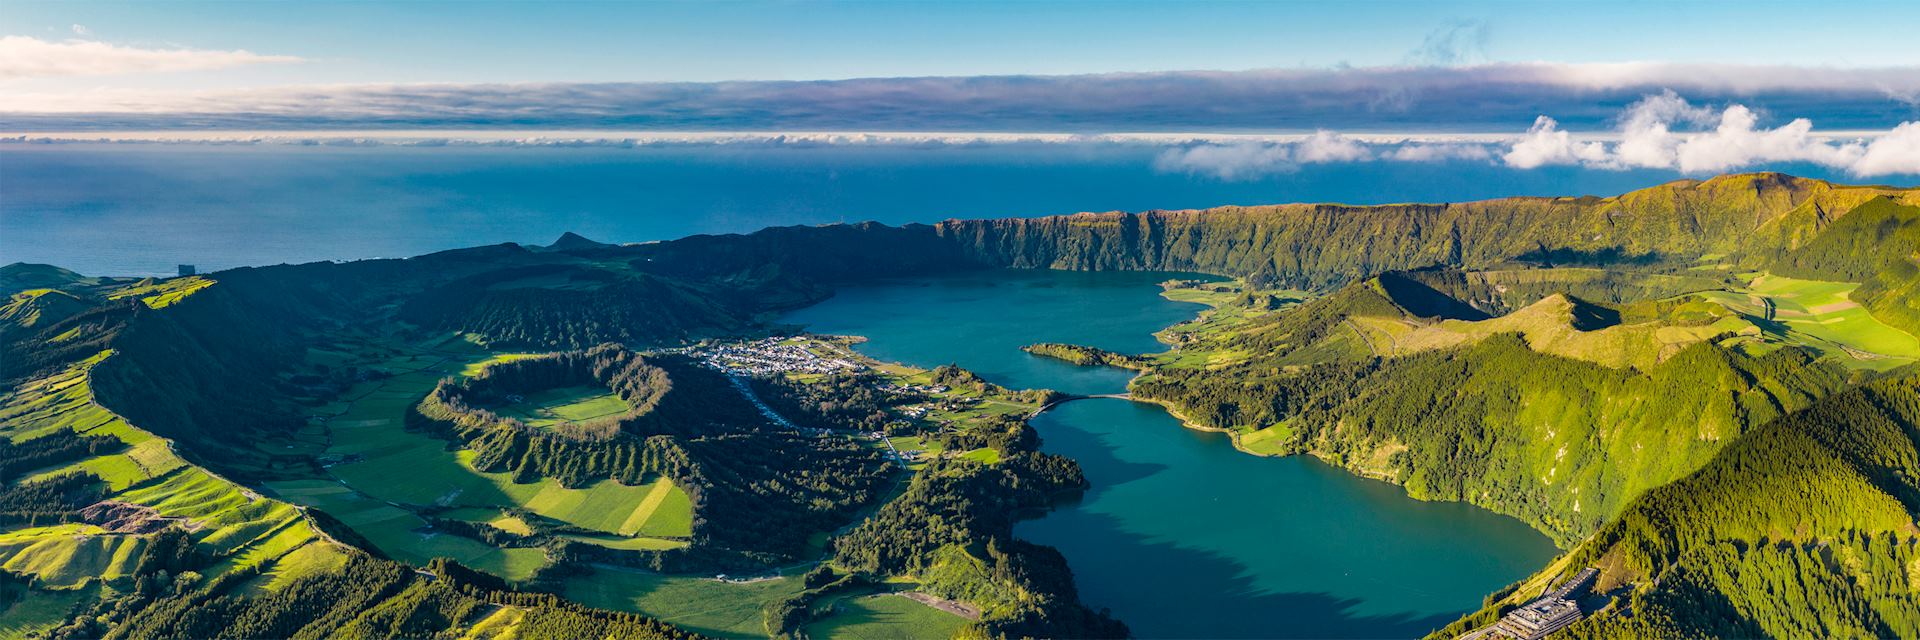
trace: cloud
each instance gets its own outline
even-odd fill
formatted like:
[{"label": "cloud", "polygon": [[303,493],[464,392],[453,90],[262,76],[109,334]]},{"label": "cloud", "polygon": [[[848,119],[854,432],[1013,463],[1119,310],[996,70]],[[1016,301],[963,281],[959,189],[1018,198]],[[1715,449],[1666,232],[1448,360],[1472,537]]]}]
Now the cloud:
[{"label": "cloud", "polygon": [[1875,139],[1867,145],[1860,157],[1855,160],[1850,168],[1855,175],[1864,177],[1900,174],[1920,174],[1920,122],[1907,122],[1895,128],[1887,134]]},{"label": "cloud", "polygon": [[1814,133],[1812,120],[1798,117],[1772,129],[1759,126],[1761,115],[1743,104],[1730,104],[1718,110],[1693,104],[1669,90],[1643,99],[1629,106],[1619,119],[1618,142],[1582,141],[1557,128],[1554,119],[1541,115],[1529,131],[1500,156],[1505,165],[1523,170],[1549,165],[1577,165],[1602,169],[1657,168],[1692,174],[1707,174],[1776,163],[1810,163],[1842,170],[1861,177],[1897,174],[1920,174],[1920,122],[1904,122],[1882,135],[1842,140]]},{"label": "cloud", "polygon": [[1625,137],[1616,150],[1619,163],[1634,167],[1666,167],[1675,164],[1678,137],[1671,129],[1673,122],[1701,124],[1711,122],[1715,115],[1712,110],[1704,107],[1695,107],[1670,90],[1657,95],[1646,97],[1628,108],[1622,119],[1621,128]]},{"label": "cloud", "polygon": [[1296,144],[1293,153],[1294,160],[1301,164],[1356,162],[1372,159],[1373,154],[1365,145],[1353,139],[1328,131],[1319,131],[1310,137]]},{"label": "cloud", "polygon": [[1403,145],[1382,156],[1396,161],[1426,163],[1459,160],[1490,160],[1494,155],[1485,145],[1452,143],[1430,144],[1417,143]]},{"label": "cloud", "polygon": [[70,29],[75,35],[83,37],[89,37],[93,35],[92,30],[82,24],[71,24]]},{"label": "cloud", "polygon": [[1291,145],[1259,142],[1241,142],[1225,144],[1206,144],[1163,151],[1155,160],[1155,168],[1160,171],[1205,175],[1228,181],[1249,179],[1264,175],[1297,171],[1298,163],[1294,162]]},{"label": "cloud", "polygon": [[1776,127],[1761,127],[1762,115],[1746,105],[1731,104],[1718,108],[1695,104],[1670,91],[1648,95],[1624,108],[1615,118],[1615,131],[1598,136],[1564,130],[1552,116],[1539,115],[1527,131],[1501,144],[1497,156],[1487,143],[1411,141],[1349,136],[1324,130],[1292,141],[1251,140],[1195,143],[1164,150],[1155,161],[1160,170],[1210,176],[1224,180],[1243,180],[1298,170],[1299,166],[1316,163],[1494,161],[1511,168],[1525,170],[1551,166],[1577,166],[1601,170],[1660,169],[1700,175],[1785,163],[1808,163],[1844,171],[1855,176],[1920,175],[1920,121],[1902,123],[1885,132],[1838,135],[1815,133],[1812,120],[1798,117]]},{"label": "cloud", "polygon": [[[1317,131],[1509,131],[1543,113],[1552,115],[1561,128],[1576,131],[1614,130],[1625,107],[1669,89],[1703,103],[1742,103],[1760,112],[1795,113],[1834,128],[1883,130],[1915,117],[1917,108],[1899,98],[1920,95],[1920,67],[1845,69],[1727,65],[1538,63],[1210,72],[1206,71],[1052,76],[877,78],[825,81],[759,81],[696,83],[384,84],[263,87],[197,91],[131,89],[0,92],[0,118],[10,130],[236,128],[520,127],[820,131]],[[9,38],[32,46],[125,49],[99,43],[53,43]],[[242,52],[186,52],[256,61],[286,60]],[[10,54],[0,54],[0,77],[22,75]],[[42,54],[42,65],[89,66]]]},{"label": "cloud", "polygon": [[1156,158],[1155,165],[1158,170],[1211,176],[1223,180],[1244,180],[1266,175],[1295,172],[1301,165],[1371,161],[1375,157],[1370,144],[1329,131],[1320,131],[1297,141],[1281,142],[1251,140],[1222,143],[1207,143],[1165,150]]},{"label": "cloud", "polygon": [[[97,41],[77,39],[50,41],[27,36],[0,36],[0,80],[42,77],[87,76],[207,70],[255,64],[301,62],[301,58],[291,56],[261,55],[243,50],[151,49],[117,45]],[[74,24],[75,33],[85,35],[86,27]]]},{"label": "cloud", "polygon": [[1526,135],[1511,146],[1502,158],[1507,165],[1518,169],[1530,169],[1548,165],[1601,164],[1607,161],[1607,153],[1602,143],[1575,141],[1570,132],[1559,129],[1556,120],[1546,116],[1538,116]]},{"label": "cloud", "polygon": [[1454,22],[1433,31],[1426,35],[1421,45],[1409,53],[1406,58],[1410,64],[1432,66],[1450,66],[1482,62],[1486,59],[1485,49],[1488,39],[1487,24],[1480,20]]}]

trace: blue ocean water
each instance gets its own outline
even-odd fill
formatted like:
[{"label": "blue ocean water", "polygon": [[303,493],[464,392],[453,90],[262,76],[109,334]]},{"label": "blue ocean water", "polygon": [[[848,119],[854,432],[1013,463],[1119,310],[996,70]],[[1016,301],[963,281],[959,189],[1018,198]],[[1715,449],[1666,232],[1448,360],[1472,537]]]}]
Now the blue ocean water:
[{"label": "blue ocean water", "polygon": [[[949,218],[1036,216],[1078,212],[1314,201],[1363,204],[1414,201],[1458,201],[1514,195],[1609,195],[1681,177],[1665,171],[1604,171],[1574,168],[1506,169],[1485,162],[1328,164],[1236,181],[1158,169],[1153,160],[1164,148],[1151,145],[1031,143],[952,145],[692,145],[649,147],[345,147],[270,145],[4,143],[0,145],[0,262],[50,262],[92,275],[171,274],[176,263],[195,263],[203,271],[237,266],[402,256],[498,242],[545,243],[568,230],[607,242],[640,242],[703,233],[748,232],[765,226],[865,221],[932,222]],[[1814,167],[1780,167],[1803,175],[1833,177]]]}]

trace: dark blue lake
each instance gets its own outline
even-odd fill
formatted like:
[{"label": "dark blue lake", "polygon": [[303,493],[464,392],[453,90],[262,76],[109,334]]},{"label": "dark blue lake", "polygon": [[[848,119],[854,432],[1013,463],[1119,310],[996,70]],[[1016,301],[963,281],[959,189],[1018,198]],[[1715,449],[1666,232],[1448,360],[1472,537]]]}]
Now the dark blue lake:
[{"label": "dark blue lake", "polygon": [[[1060,549],[1073,569],[1084,602],[1110,609],[1142,638],[1365,638],[1421,636],[1478,607],[1484,595],[1531,573],[1557,553],[1548,539],[1518,521],[1464,504],[1415,501],[1391,484],[1360,478],[1307,457],[1263,458],[1237,452],[1224,435],[1187,429],[1159,407],[1110,398],[1071,402],[1033,420],[1047,451],[1073,457],[1094,487],[1082,500],[1016,526],[1017,536]],[[927,366],[955,362],[1005,386],[1099,393],[1123,391],[1130,372],[1073,366],[1024,354],[1018,347],[1040,341],[1070,342],[1135,353],[1160,350],[1150,333],[1197,313],[1199,306],[1160,299],[1155,284],[1171,274],[998,271],[843,288],[834,298],[784,317],[818,332],[867,336],[860,350],[879,358]]]}]

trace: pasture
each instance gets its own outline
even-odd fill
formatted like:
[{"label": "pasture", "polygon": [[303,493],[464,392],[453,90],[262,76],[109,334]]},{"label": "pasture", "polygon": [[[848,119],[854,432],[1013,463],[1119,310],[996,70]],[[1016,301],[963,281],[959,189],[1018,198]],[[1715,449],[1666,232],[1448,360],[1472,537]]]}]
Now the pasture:
[{"label": "pasture", "polygon": [[1764,319],[1771,303],[1774,323],[1767,329],[1780,338],[1840,355],[1843,363],[1864,368],[1885,369],[1906,364],[1920,358],[1920,339],[1881,322],[1849,297],[1858,284],[1795,279],[1761,273],[1742,291],[1705,293],[1704,297],[1747,315]]},{"label": "pasture", "polygon": [[[106,480],[113,500],[152,508],[156,516],[190,522],[197,529],[196,550],[217,561],[203,572],[210,577],[236,570],[269,565],[296,549],[321,542],[293,506],[265,499],[244,488],[192,466],[175,455],[167,442],[131,425],[93,402],[85,372],[112,354],[109,350],[61,372],[21,386],[0,405],[0,434],[18,440],[68,429],[81,433],[115,437],[129,446],[124,450],[42,470],[28,477],[46,477],[72,471],[91,471]],[[147,537],[108,533],[96,528],[43,528],[12,531],[0,556],[10,571],[37,575],[48,585],[75,585],[92,578],[113,579],[126,574],[139,559]]]},{"label": "pasture", "polygon": [[902,638],[950,638],[968,623],[967,619],[896,594],[888,593],[842,597],[831,602],[832,613],[806,626],[804,630],[809,637],[860,640],[890,640]]},{"label": "pasture", "polygon": [[766,638],[762,610],[769,604],[791,597],[805,589],[797,574],[747,582],[728,582],[705,577],[667,575],[629,569],[596,567],[593,574],[568,578],[562,593],[564,597],[593,607],[644,614],[701,634],[725,638]]},{"label": "pasture", "polygon": [[586,422],[618,415],[631,411],[630,405],[604,387],[579,386],[545,390],[528,396],[521,402],[495,409],[495,413],[505,417],[516,418],[532,427],[547,428],[563,424]]},{"label": "pasture", "polygon": [[[0,597],[0,639],[9,640],[25,638],[61,624],[78,603],[93,601],[97,594],[94,588],[48,591],[33,589],[23,590],[18,600]],[[0,585],[0,589],[13,588],[8,586]]]},{"label": "pasture", "polygon": [[[498,549],[477,540],[432,531],[408,507],[450,507],[481,510],[492,515],[479,520],[518,534],[530,530],[525,522],[503,514],[503,509],[520,508],[549,519],[611,535],[586,537],[617,548],[664,548],[683,544],[672,540],[626,538],[630,536],[681,537],[691,536],[692,504],[685,492],[663,477],[636,487],[605,479],[583,488],[567,488],[550,479],[527,483],[515,483],[509,474],[483,472],[472,467],[473,452],[449,450],[447,441],[404,429],[406,412],[444,376],[477,374],[491,364],[530,356],[526,354],[471,355],[400,347],[399,354],[384,358],[380,364],[395,375],[357,386],[325,421],[333,440],[326,454],[342,461],[327,470],[338,482],[319,480],[269,483],[285,498],[325,510],[395,557],[420,565],[436,556],[448,556],[481,570],[515,580],[524,579],[548,561],[540,549]],[[607,398],[556,396],[544,399],[566,416],[581,417],[597,412]],[[597,394],[625,405],[601,388]]]}]

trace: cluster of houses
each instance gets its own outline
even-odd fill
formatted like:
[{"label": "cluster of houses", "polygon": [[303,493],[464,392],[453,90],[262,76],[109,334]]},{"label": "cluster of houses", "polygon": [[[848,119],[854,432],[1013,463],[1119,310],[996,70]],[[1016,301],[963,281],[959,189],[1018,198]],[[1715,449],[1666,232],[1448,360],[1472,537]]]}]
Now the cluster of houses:
[{"label": "cluster of houses", "polygon": [[[708,366],[725,373],[747,398],[751,400],[763,415],[780,426],[822,437],[831,435],[831,431],[803,427],[786,419],[764,403],[753,391],[747,381],[750,376],[784,373],[802,373],[823,374],[867,370],[865,365],[846,358],[821,356],[802,342],[790,342],[780,338],[766,338],[749,342],[713,344],[664,350],[660,353],[682,353],[698,359]],[[936,399],[900,408],[900,412],[908,418],[923,419],[935,410],[960,411],[980,402],[976,398]],[[885,393],[925,398],[949,392],[950,386],[934,384],[922,385],[879,382],[875,388]],[[917,460],[925,454],[922,450],[900,451],[883,432],[876,431],[857,434],[885,444],[892,458],[903,463]]]},{"label": "cluster of houses", "polygon": [[945,393],[951,389],[945,385],[917,385],[907,384],[903,385],[891,383],[881,383],[876,387],[881,391],[894,394],[904,394],[927,395]]},{"label": "cluster of houses", "polygon": [[1507,614],[1495,623],[1461,636],[1461,640],[1539,640],[1582,619],[1585,615],[1578,602],[1591,589],[1598,574],[1598,569],[1586,568],[1553,590]]},{"label": "cluster of houses", "polygon": [[824,374],[842,371],[857,371],[865,369],[864,365],[842,358],[820,356],[801,344],[784,342],[782,338],[767,338],[756,341],[715,345],[698,350],[695,355],[714,367],[736,374],[754,375],[791,372]]}]

